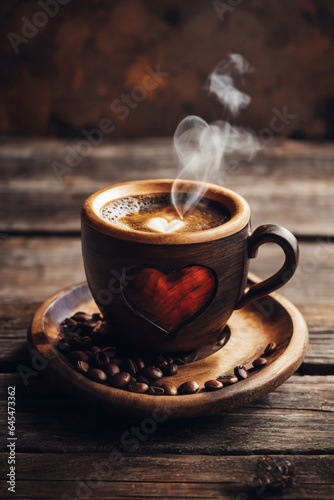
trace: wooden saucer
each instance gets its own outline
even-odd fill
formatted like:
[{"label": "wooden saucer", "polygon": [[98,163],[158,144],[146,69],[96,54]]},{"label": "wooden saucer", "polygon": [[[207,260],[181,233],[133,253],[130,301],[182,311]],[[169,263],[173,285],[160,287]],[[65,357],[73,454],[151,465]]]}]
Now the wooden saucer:
[{"label": "wooden saucer", "polygon": [[[233,313],[228,323],[230,330],[230,339],[220,350],[205,358],[179,367],[179,373],[171,379],[176,386],[187,380],[195,380],[203,389],[205,381],[216,378],[220,375],[232,374],[235,366],[244,365],[248,368],[252,366],[252,361],[261,355],[269,342],[275,342],[278,347],[275,353],[267,358],[268,364],[260,370],[251,371],[247,379],[214,392],[201,392],[193,395],[171,396],[153,396],[145,394],[138,394],[95,383],[71,368],[54,346],[61,321],[80,310],[92,313],[98,311],[86,282],[64,290],[45,301],[35,314],[28,336],[28,344],[31,355],[36,355],[36,350],[49,361],[43,372],[56,386],[74,396],[100,404],[112,413],[140,417],[146,417],[165,414],[172,418],[197,417],[212,414],[248,404],[274,390],[292,375],[303,361],[308,345],[308,330],[305,321],[300,313],[291,302],[276,293],[264,297]],[[249,275],[249,285],[260,280],[253,275]]]}]

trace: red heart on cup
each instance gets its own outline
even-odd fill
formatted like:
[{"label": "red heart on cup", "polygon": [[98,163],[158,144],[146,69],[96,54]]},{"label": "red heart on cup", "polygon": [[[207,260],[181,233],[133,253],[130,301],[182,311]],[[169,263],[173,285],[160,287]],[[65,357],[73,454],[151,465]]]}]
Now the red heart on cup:
[{"label": "red heart on cup", "polygon": [[125,300],[135,313],[153,324],[168,333],[174,332],[192,321],[209,306],[216,293],[216,276],[213,270],[205,266],[194,265],[175,270],[167,274],[155,268],[146,268],[136,267],[128,268],[123,274],[122,281],[122,293]]}]

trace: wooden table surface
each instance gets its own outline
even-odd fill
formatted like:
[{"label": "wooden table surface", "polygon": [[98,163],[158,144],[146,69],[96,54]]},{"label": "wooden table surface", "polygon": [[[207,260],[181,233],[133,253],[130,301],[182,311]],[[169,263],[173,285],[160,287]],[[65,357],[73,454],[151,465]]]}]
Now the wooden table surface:
[{"label": "wooden table surface", "polygon": [[[226,185],[242,194],[251,204],[253,227],[267,222],[285,225],[299,238],[301,254],[299,267],[293,280],[280,291],[302,311],[310,329],[310,346],[304,362],[296,374],[274,392],[249,406],[207,418],[179,421],[169,420],[158,425],[157,430],[140,441],[136,451],[130,454],[121,443],[121,435],[142,422],[112,417],[100,409],[76,400],[53,388],[43,379],[43,371],[32,373],[26,386],[18,372],[18,366],[31,367],[26,345],[26,331],[36,309],[45,299],[61,289],[84,280],[80,243],[80,204],[89,194],[110,184],[133,179],[174,177],[177,173],[170,140],[145,140],[99,145],[59,181],[52,167],[52,161],[64,162],[67,146],[74,147],[76,143],[59,140],[16,140],[0,143],[0,204],[2,216],[0,222],[1,284],[0,296],[1,341],[1,420],[3,432],[1,446],[1,497],[27,499],[114,498],[223,499],[246,500],[256,498],[310,499],[334,499],[334,435],[334,222],[334,145],[287,141],[269,144],[252,165],[245,163],[225,176]],[[287,457],[296,465],[295,485],[278,495],[266,490],[260,495],[249,489],[258,458],[265,454],[275,457]],[[7,491],[6,475],[9,471],[7,440],[7,386],[16,386],[16,494]],[[251,264],[251,270],[263,278],[272,273],[282,255],[279,248],[267,244]],[[122,462],[100,480],[95,471],[104,467],[110,452],[120,453]]]}]

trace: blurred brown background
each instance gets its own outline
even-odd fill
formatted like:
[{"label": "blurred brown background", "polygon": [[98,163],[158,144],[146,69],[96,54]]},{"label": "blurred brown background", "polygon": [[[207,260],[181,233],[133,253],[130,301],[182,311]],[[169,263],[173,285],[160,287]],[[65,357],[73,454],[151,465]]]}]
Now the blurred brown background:
[{"label": "blurred brown background", "polygon": [[[272,133],[295,138],[322,139],[334,138],[334,2],[330,0],[282,0],[278,2],[255,0],[198,1],[98,0],[57,0],[25,1],[1,0],[0,12],[2,26],[0,77],[0,134],[5,135],[82,136],[83,132],[99,126],[101,119],[108,118],[114,123],[109,137],[171,136],[181,118],[189,114],[196,114],[209,121],[222,117],[221,107],[203,88],[208,74],[229,52],[238,52],[244,55],[255,69],[249,80],[248,92],[252,98],[251,104],[241,115],[238,122],[257,131],[272,129],[272,117],[284,112],[295,116]],[[165,74],[151,78],[145,78],[150,72],[159,70]]]}]

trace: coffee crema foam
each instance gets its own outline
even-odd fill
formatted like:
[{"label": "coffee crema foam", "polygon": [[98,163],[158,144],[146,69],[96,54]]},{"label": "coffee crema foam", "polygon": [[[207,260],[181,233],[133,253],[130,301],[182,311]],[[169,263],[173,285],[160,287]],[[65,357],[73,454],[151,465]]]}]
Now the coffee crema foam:
[{"label": "coffee crema foam", "polygon": [[[131,196],[119,199],[109,202],[103,206],[100,212],[100,217],[107,222],[125,229],[148,232],[168,233],[175,232],[196,232],[210,229],[223,224],[229,220],[230,215],[226,207],[219,203],[203,197],[193,209],[182,218],[180,217],[171,201],[171,197],[170,193]],[[178,197],[181,202],[185,201],[188,195],[185,193],[178,193]]]}]

